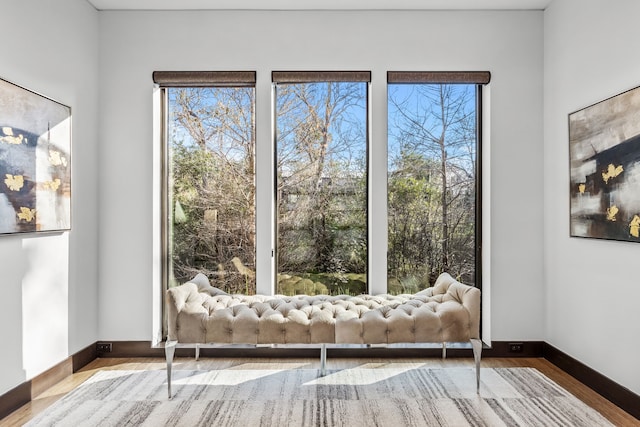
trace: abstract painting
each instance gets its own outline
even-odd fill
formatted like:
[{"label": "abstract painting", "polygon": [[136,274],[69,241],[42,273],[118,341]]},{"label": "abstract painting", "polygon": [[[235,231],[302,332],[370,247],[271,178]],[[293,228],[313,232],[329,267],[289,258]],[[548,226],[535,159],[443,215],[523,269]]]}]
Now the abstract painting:
[{"label": "abstract painting", "polygon": [[38,232],[69,230],[71,226],[70,210],[71,200],[71,111],[69,107],[4,80],[0,79],[0,234]]},{"label": "abstract painting", "polygon": [[569,114],[570,178],[570,236],[640,242],[640,88],[635,88],[573,113]]}]

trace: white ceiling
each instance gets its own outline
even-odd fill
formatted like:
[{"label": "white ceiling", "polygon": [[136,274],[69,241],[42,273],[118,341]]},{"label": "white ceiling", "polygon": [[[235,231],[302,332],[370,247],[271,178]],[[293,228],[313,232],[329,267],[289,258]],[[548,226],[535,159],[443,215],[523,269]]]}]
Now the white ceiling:
[{"label": "white ceiling", "polygon": [[552,0],[88,0],[97,10],[543,10],[550,4]]}]

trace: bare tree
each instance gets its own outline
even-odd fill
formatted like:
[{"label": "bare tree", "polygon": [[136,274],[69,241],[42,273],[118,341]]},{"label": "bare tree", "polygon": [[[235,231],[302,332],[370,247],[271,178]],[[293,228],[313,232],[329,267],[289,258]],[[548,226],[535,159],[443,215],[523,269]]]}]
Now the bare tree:
[{"label": "bare tree", "polygon": [[[389,97],[394,113],[390,115],[390,125],[396,132],[395,137],[406,161],[411,158],[424,158],[423,167],[428,170],[429,183],[438,187],[429,197],[432,203],[434,194],[438,196],[436,216],[430,217],[430,224],[425,224],[422,234],[428,235],[426,244],[429,251],[424,263],[429,266],[429,279],[431,283],[440,272],[447,271],[466,278],[473,275],[474,263],[474,231],[470,224],[474,222],[475,184],[475,106],[469,86],[459,85],[434,84],[430,85],[413,85],[411,89],[393,93]],[[435,224],[440,230],[436,233],[434,228]],[[400,180],[402,173],[395,172]],[[423,208],[428,212],[431,208]]]},{"label": "bare tree", "polygon": [[341,240],[351,235],[355,240],[361,240],[367,233],[345,224],[349,218],[357,224],[357,228],[366,223],[366,219],[349,216],[350,211],[357,210],[360,215],[366,209],[363,186],[358,182],[366,179],[366,126],[365,86],[360,83],[326,82],[322,83],[277,85],[278,109],[278,149],[279,239],[278,266],[280,271],[290,271],[345,272],[353,269],[354,260],[339,249]]},{"label": "bare tree", "polygon": [[255,268],[255,190],[254,177],[255,145],[254,90],[250,88],[176,88],[170,94],[170,145],[172,160],[172,177],[174,205],[180,209],[180,215],[174,213],[173,238],[173,263],[176,280],[183,281],[201,271],[215,280],[216,285],[232,291],[255,292],[255,274],[248,274],[246,270]]}]

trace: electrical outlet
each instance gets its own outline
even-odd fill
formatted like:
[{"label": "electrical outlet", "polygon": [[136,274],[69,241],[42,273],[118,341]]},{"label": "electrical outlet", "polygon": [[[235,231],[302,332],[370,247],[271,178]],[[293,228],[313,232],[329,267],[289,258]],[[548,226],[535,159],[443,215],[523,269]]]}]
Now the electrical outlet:
[{"label": "electrical outlet", "polygon": [[523,343],[509,343],[509,352],[514,353],[519,353],[523,352]]},{"label": "electrical outlet", "polygon": [[104,343],[97,343],[96,348],[97,352],[102,353],[110,353],[112,350],[112,343],[108,342],[110,343],[102,342]]}]

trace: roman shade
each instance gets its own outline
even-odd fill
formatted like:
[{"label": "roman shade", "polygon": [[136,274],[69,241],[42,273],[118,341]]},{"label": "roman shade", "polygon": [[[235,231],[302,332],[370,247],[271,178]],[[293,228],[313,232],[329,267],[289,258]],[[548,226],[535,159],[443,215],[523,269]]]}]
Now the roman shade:
[{"label": "roman shade", "polygon": [[219,87],[230,86],[236,87],[243,86],[255,86],[256,80],[256,71],[154,71],[152,76],[154,83],[162,87],[206,87],[215,86]]},{"label": "roman shade", "polygon": [[272,71],[272,81],[275,83],[303,83],[326,82],[371,82],[371,71]]},{"label": "roman shade", "polygon": [[458,83],[467,84],[489,84],[491,77],[490,71],[461,71],[439,72],[405,71],[389,71],[387,74],[387,83],[421,83],[444,84]]}]

